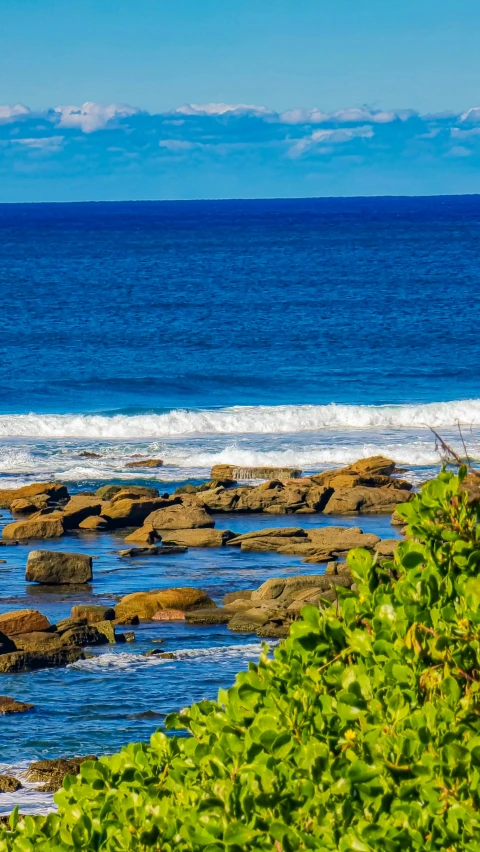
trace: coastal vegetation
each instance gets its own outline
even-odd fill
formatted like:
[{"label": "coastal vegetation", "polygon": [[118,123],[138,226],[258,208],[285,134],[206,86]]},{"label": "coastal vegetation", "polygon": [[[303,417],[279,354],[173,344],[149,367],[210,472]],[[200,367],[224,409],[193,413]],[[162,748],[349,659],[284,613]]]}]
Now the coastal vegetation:
[{"label": "coastal vegetation", "polygon": [[0,838],[0,852],[66,852],[70,850],[117,852],[213,852],[249,850],[344,852],[434,852],[480,852],[480,549],[479,502],[472,499],[465,482],[466,468],[456,474],[445,471],[395,509],[406,525],[406,538],[386,557],[379,552],[355,547],[346,558],[354,585],[336,584],[334,597],[303,608],[301,618],[292,623],[288,637],[270,656],[268,650],[213,701],[203,701],[167,718],[166,727],[176,734],[157,731],[148,743],[131,744],[113,756],[82,762],[78,776],[67,776],[55,797],[58,813],[21,817],[16,808]]}]

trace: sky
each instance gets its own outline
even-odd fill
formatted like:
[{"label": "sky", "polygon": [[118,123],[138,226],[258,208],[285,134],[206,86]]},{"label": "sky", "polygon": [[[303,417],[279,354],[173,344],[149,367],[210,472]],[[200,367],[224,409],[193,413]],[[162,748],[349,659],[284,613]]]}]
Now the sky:
[{"label": "sky", "polygon": [[55,0],[0,0],[0,201],[54,201],[111,199],[413,194],[480,192],[480,105],[479,0],[231,0]]}]

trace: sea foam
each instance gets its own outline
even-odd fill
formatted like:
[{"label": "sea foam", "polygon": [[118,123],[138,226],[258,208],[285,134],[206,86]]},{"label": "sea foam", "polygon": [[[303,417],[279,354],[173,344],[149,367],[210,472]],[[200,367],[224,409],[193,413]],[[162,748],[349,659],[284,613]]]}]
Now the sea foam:
[{"label": "sea foam", "polygon": [[480,426],[480,398],[457,401],[417,404],[372,406],[331,404],[326,405],[238,406],[228,408],[205,410],[174,410],[163,413],[147,413],[134,415],[116,414],[109,416],[98,414],[46,414],[0,415],[0,438],[13,438],[28,437],[50,439],[61,439],[134,440],[175,437],[206,434],[293,434],[312,431],[340,429],[415,429],[451,427],[458,423],[468,426]]}]

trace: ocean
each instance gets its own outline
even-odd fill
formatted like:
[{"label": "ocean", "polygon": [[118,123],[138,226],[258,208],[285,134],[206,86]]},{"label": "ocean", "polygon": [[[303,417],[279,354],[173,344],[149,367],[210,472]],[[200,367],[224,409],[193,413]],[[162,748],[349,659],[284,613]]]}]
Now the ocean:
[{"label": "ocean", "polygon": [[[206,481],[213,463],[229,462],[239,465],[295,465],[309,473],[379,453],[392,457],[416,484],[435,474],[441,463],[431,428],[461,449],[459,423],[472,459],[480,457],[480,197],[453,197],[12,205],[0,205],[0,488],[53,478],[66,483],[71,492],[123,481],[157,485],[170,492],[179,484]],[[202,697],[214,697],[261,648],[255,637],[230,634],[225,627],[198,628],[160,623],[140,626],[136,645],[118,646],[64,670],[1,677],[1,692],[36,704],[35,713],[2,720],[6,736],[1,760],[19,774],[31,759],[72,754],[111,752],[130,740],[148,738],[167,713]],[[54,620],[68,615],[74,602],[105,602],[132,591],[176,585],[198,585],[219,601],[226,591],[256,587],[268,577],[319,569],[277,554],[242,554],[230,548],[125,564],[115,553],[124,542],[116,535],[73,534],[50,547],[96,554],[93,590],[78,598],[24,584],[24,568],[29,547],[4,548],[0,611],[35,606]],[[52,798],[28,789],[20,794],[2,794],[0,812],[7,812],[20,796],[23,810],[49,808]],[[231,516],[217,521],[217,526],[242,532],[261,526],[285,525],[285,518]],[[388,518],[364,517],[340,521],[391,538]],[[139,453],[164,460],[164,466],[142,475],[124,465]],[[141,656],[160,637],[166,649],[180,652],[176,661],[159,661]],[[319,524],[318,518],[302,515],[302,525]],[[11,519],[4,510],[0,527]]]}]

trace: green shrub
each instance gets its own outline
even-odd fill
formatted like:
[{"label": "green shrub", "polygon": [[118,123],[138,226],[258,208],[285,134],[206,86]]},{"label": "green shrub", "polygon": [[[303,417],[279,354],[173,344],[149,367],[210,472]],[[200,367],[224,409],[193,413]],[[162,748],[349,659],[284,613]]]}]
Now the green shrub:
[{"label": "green shrub", "polygon": [[365,550],[350,551],[348,561],[358,586],[357,593],[339,589],[338,604],[304,608],[302,620],[293,624],[289,638],[276,649],[273,660],[264,656],[237,677],[234,687],[219,694],[218,702],[202,702],[166,720],[171,729],[185,728],[189,735],[178,738],[157,731],[148,744],[131,744],[115,756],[83,764],[79,778],[68,777],[56,798],[59,814],[11,821],[11,830],[0,837],[0,852],[58,852],[62,850],[163,850],[215,852],[317,850],[404,852],[480,850],[480,644],[480,528],[476,511],[460,488],[464,470],[458,477],[444,471],[409,503],[399,509],[412,537],[398,546],[393,560],[378,565]]}]

